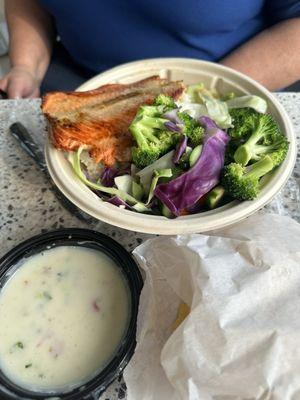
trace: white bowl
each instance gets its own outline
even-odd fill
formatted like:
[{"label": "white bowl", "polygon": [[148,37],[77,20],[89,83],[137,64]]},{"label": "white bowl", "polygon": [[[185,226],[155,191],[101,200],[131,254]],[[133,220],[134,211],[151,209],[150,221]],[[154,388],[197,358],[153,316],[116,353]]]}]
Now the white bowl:
[{"label": "white bowl", "polygon": [[274,116],[290,143],[289,151],[286,159],[282,165],[273,172],[256,200],[240,202],[235,201],[214,210],[197,214],[170,219],[164,217],[144,214],[122,209],[103,201],[79,180],[74,173],[63,152],[57,150],[47,141],[45,151],[47,165],[53,181],[65,196],[78,207],[95,218],[116,226],[134,231],[155,234],[177,234],[203,232],[223,227],[238,222],[260,209],[272,199],[286,183],[294,167],[296,156],[296,143],[292,125],[284,109],[273,95],[258,83],[242,74],[221,65],[192,59],[178,58],[162,58],[138,61],[122,65],[105,72],[93,78],[77,89],[81,91],[90,90],[108,83],[128,83],[156,74],[163,78],[167,78],[171,80],[183,80],[185,84],[190,84],[202,82],[209,88],[215,87],[222,92],[234,91],[239,94],[249,93],[261,96],[268,101],[268,111]]}]

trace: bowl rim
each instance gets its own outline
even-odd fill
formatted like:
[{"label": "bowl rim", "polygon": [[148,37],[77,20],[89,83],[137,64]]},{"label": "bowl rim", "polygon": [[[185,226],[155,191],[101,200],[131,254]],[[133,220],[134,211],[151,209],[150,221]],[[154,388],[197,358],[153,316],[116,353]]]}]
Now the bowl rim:
[{"label": "bowl rim", "polygon": [[46,250],[61,246],[73,246],[90,248],[102,252],[112,259],[117,266],[121,271],[126,280],[130,294],[130,313],[128,323],[122,339],[111,360],[95,376],[85,383],[80,386],[75,387],[68,391],[63,392],[53,391],[31,391],[16,384],[12,381],[0,370],[0,391],[1,399],[6,400],[10,400],[15,399],[17,394],[21,398],[39,400],[49,398],[55,398],[65,400],[79,400],[83,398],[90,400],[95,399],[95,394],[99,395],[119,376],[126,366],[134,353],[136,326],[139,302],[139,298],[143,283],[142,277],[137,263],[131,254],[126,249],[113,239],[97,231],[83,228],[63,228],[36,235],[22,242],[7,252],[0,260],[0,292],[7,282],[23,264],[22,262],[18,265],[19,261],[27,258]]},{"label": "bowl rim", "polygon": [[[45,157],[49,172],[54,182],[64,195],[83,211],[99,220],[129,230],[146,233],[167,235],[203,232],[222,228],[235,223],[249,216],[271,201],[285,184],[291,175],[296,159],[296,140],[292,124],[285,110],[273,94],[257,82],[241,73],[222,65],[206,61],[184,58],[156,58],[131,62],[115,67],[92,78],[78,88],[79,91],[88,90],[99,86],[99,79],[103,85],[105,80],[109,79],[114,81],[113,76],[117,76],[120,72],[129,74],[132,69],[144,70],[149,75],[157,68],[200,68],[209,70],[218,79],[222,79],[222,73],[234,83],[236,79],[248,84],[263,95],[275,108],[279,114],[290,144],[288,155],[285,161],[274,171],[272,179],[272,187],[269,183],[262,191],[259,197],[253,201],[233,202],[228,205],[207,212],[180,217],[170,220],[162,216],[158,216],[135,213],[129,210],[124,210],[105,202],[98,198],[96,203],[91,197],[95,195],[89,188],[91,204],[81,198],[85,186],[75,175],[72,182],[64,170],[59,166],[62,154],[52,146],[48,137],[45,147]],[[76,192],[75,188],[81,186],[81,194]],[[64,183],[68,182],[69,186]]]}]

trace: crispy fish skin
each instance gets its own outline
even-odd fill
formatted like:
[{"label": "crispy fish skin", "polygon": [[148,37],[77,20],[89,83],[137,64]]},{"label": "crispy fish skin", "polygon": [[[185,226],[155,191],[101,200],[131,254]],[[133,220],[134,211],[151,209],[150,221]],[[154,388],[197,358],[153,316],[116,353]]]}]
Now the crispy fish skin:
[{"label": "crispy fish skin", "polygon": [[151,104],[158,94],[163,93],[171,96],[176,99],[180,96],[184,89],[182,82],[169,82],[157,76],[153,76],[128,85],[118,84],[109,84],[88,92],[54,92],[46,94],[42,100],[42,111],[49,122],[52,141],[55,147],[67,151],[75,151],[82,145],[86,145],[90,150],[91,155],[97,163],[101,161],[108,166],[112,166],[116,161],[125,162],[131,160],[132,137],[128,129],[140,105]]}]

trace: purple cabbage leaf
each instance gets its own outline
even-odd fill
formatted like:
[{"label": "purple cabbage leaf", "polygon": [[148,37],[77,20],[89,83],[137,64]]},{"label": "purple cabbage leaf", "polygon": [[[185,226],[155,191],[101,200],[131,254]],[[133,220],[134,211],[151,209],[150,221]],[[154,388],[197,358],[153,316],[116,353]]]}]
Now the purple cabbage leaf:
[{"label": "purple cabbage leaf", "polygon": [[123,175],[127,175],[131,173],[130,168],[125,168],[119,169],[115,167],[109,167],[105,166],[101,174],[100,179],[101,184],[106,187],[113,187],[115,184],[115,178]]},{"label": "purple cabbage leaf", "polygon": [[207,116],[202,116],[198,118],[198,122],[207,130],[213,128],[218,128],[217,124],[209,117]]},{"label": "purple cabbage leaf", "polygon": [[201,155],[193,167],[181,175],[167,183],[158,184],[155,189],[154,194],[165,206],[169,208],[171,212],[177,216],[184,210],[196,204],[200,198],[218,184],[221,171],[224,166],[225,149],[230,137],[222,130],[218,128],[214,128],[210,127],[207,131],[204,141]]},{"label": "purple cabbage leaf", "polygon": [[106,201],[111,204],[112,204],[121,208],[128,209],[132,210],[133,209],[132,206],[131,206],[119,197],[117,196],[113,196]]},{"label": "purple cabbage leaf", "polygon": [[174,123],[175,122],[168,121],[164,123],[165,127],[170,131],[175,132],[181,132],[182,130],[183,129]]},{"label": "purple cabbage leaf", "polygon": [[118,175],[120,171],[117,169],[113,167],[104,167],[100,179],[102,185],[106,187],[113,187],[114,185],[114,178]]},{"label": "purple cabbage leaf", "polygon": [[176,149],[173,155],[173,161],[175,164],[179,162],[179,161],[186,149],[187,145],[187,136],[185,135],[184,134],[177,145]]},{"label": "purple cabbage leaf", "polygon": [[175,124],[182,124],[182,122],[176,113],[180,110],[178,109],[179,108],[168,111],[162,116]]}]

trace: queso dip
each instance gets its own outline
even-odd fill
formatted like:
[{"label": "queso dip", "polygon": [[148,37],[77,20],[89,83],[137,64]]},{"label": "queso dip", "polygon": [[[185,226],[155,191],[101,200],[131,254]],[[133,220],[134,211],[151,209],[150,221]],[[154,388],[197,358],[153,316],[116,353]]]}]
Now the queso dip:
[{"label": "queso dip", "polygon": [[0,368],[5,375],[16,384],[29,390],[52,391],[66,391],[79,386],[93,377],[110,361],[119,346],[128,325],[130,304],[128,287],[119,269],[109,257],[98,251],[83,247],[61,246],[46,251],[26,259],[17,271],[11,277],[0,292]]}]

